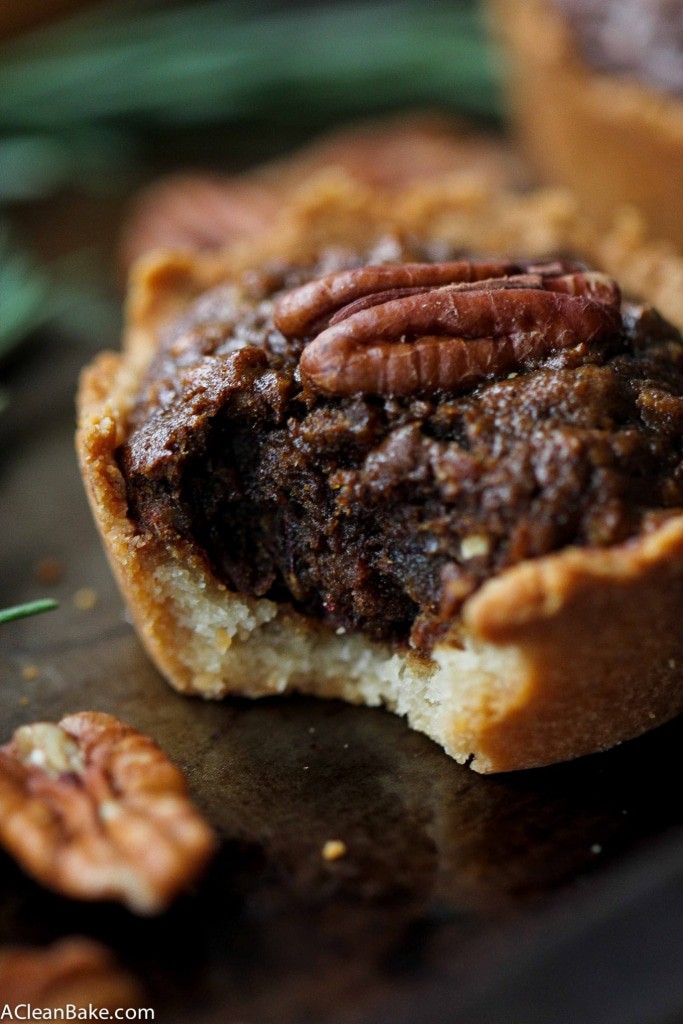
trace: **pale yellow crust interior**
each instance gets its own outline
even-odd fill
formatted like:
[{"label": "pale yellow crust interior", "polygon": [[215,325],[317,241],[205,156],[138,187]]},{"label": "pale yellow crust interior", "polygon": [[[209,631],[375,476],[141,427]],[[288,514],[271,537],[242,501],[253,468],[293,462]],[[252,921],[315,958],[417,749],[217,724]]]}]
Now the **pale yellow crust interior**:
[{"label": "pale yellow crust interior", "polygon": [[179,691],[215,698],[230,694],[257,696],[295,691],[391,708],[443,746],[450,755],[482,772],[506,771],[550,763],[611,746],[674,716],[683,708],[683,636],[679,628],[683,597],[683,516],[674,518],[655,532],[613,549],[572,549],[514,567],[486,583],[464,606],[464,648],[440,644],[430,663],[358,636],[336,632],[275,603],[229,592],[210,575],[189,548],[173,557],[153,540],[137,534],[127,515],[125,488],[115,457],[140,380],[156,344],[156,330],[207,288],[275,257],[304,262],[329,245],[365,247],[390,230],[443,239],[471,253],[539,257],[558,252],[574,252],[618,277],[628,289],[654,302],[676,323],[683,326],[683,261],[664,248],[643,243],[638,225],[629,216],[605,232],[595,230],[564,192],[545,191],[519,196],[493,193],[467,179],[454,178],[431,187],[413,187],[390,198],[335,174],[323,174],[304,184],[270,235],[210,257],[170,254],[148,257],[133,271],[124,354],[103,353],[83,374],[79,397],[78,452],[89,498],[113,569],[147,650],[161,672]]}]

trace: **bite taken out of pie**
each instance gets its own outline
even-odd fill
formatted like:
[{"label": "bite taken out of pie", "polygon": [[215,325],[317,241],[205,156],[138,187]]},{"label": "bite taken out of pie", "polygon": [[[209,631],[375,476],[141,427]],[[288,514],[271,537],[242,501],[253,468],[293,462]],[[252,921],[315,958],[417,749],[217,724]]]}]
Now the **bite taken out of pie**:
[{"label": "bite taken out of pie", "polygon": [[607,748],[671,718],[683,708],[683,367],[681,261],[640,245],[620,227],[596,234],[562,193],[495,194],[465,186],[413,186],[390,196],[332,173],[309,181],[267,235],[213,255],[169,253],[147,257],[133,270],[123,353],[103,353],[83,374],[79,398],[78,450],[86,487],[111,563],[144,644],[161,672],[177,690],[206,697],[273,695],[293,691],[391,708],[476,771],[495,772],[541,765]]}]

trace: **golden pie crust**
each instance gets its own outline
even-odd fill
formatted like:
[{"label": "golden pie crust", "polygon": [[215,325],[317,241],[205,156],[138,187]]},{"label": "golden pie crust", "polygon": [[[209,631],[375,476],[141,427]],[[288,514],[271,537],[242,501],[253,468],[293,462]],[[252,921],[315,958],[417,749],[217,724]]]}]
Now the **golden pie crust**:
[{"label": "golden pie crust", "polygon": [[274,257],[305,263],[330,244],[363,249],[390,231],[443,240],[470,253],[535,258],[570,252],[618,278],[626,290],[657,305],[676,325],[683,326],[683,261],[658,245],[644,243],[630,217],[602,232],[578,212],[569,194],[549,190],[521,195],[499,193],[460,178],[383,193],[336,173],[323,173],[302,185],[269,234],[211,256],[165,253],[145,258],[132,272],[123,354],[103,353],[84,371],[79,394],[78,454],[88,494],[111,564],[143,642],[160,671],[178,691],[214,699],[229,694],[257,696],[295,691],[391,708],[443,746],[450,755],[481,772],[498,772],[547,764],[603,749],[662,723],[683,709],[683,515],[625,544],[605,549],[573,548],[522,563],[489,580],[464,605],[461,646],[440,642],[430,662],[360,635],[342,634],[283,605],[230,592],[208,573],[190,546],[171,554],[128,520],[125,486],[115,452],[126,435],[128,415],[156,344],[158,327],[180,313],[201,291]]}]

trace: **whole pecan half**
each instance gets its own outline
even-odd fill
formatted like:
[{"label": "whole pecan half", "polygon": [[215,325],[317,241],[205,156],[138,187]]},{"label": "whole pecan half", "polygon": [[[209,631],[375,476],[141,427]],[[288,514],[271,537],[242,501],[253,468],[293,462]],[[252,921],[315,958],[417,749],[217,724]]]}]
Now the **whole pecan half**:
[{"label": "whole pecan half", "polygon": [[108,949],[86,938],[67,938],[45,948],[15,947],[0,947],[0,994],[3,1003],[13,1006],[31,1003],[43,1009],[87,1008],[92,1005],[102,1010],[126,1009],[138,1006],[142,997],[140,988],[133,978],[122,970]]},{"label": "whole pecan half", "polygon": [[302,354],[300,366],[302,381],[315,390],[335,395],[368,394],[407,395],[418,392],[455,391],[535,365],[555,352],[578,347],[581,351],[616,334],[621,326],[619,288],[606,274],[578,271],[567,263],[526,264],[459,261],[454,263],[371,266],[335,274],[302,286],[282,297],[275,308],[275,325],[286,335],[314,336]]},{"label": "whole pecan half", "polygon": [[380,295],[388,290],[409,288],[430,289],[447,284],[473,282],[521,272],[521,267],[508,261],[487,262],[455,261],[435,264],[422,263],[392,264],[361,267],[331,274],[298,287],[280,298],[275,309],[275,324],[285,336],[304,335],[338,310],[364,296]]},{"label": "whole pecan half", "polygon": [[119,900],[134,911],[145,915],[160,912],[201,872],[215,848],[214,834],[188,799],[185,778],[153,741],[112,716],[94,712],[83,712],[65,717],[58,725],[43,722],[21,727],[0,751],[0,841],[32,877],[63,895],[86,900]]}]

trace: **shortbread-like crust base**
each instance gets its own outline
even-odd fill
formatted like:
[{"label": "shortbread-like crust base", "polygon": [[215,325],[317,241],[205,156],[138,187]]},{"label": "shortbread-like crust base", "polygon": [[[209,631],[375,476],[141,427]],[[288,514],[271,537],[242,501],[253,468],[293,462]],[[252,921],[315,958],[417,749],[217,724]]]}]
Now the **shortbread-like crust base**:
[{"label": "shortbread-like crust base", "polygon": [[472,254],[541,258],[558,252],[574,253],[619,278],[625,287],[654,302],[673,322],[683,325],[683,262],[655,246],[644,247],[631,219],[605,233],[595,232],[564,193],[545,191],[522,196],[493,194],[463,180],[409,189],[390,198],[337,175],[322,175],[305,185],[270,235],[216,256],[162,255],[147,258],[133,272],[124,354],[104,353],[84,372],[79,397],[78,453],[89,497],[110,561],[144,644],[159,669],[179,691],[215,699],[231,693],[253,697],[294,691],[390,708],[442,745],[451,756],[481,772],[506,771],[550,763],[609,747],[669,719],[683,709],[683,516],[673,518],[656,531],[611,549],[571,549],[520,564],[486,583],[463,607],[464,645],[439,644],[431,662],[356,634],[340,634],[286,606],[230,592],[209,574],[200,556],[189,547],[172,555],[128,520],[125,485],[115,458],[142,376],[155,349],[158,326],[176,315],[203,290],[276,256],[304,264],[330,244],[363,249],[390,230],[445,240]]}]

